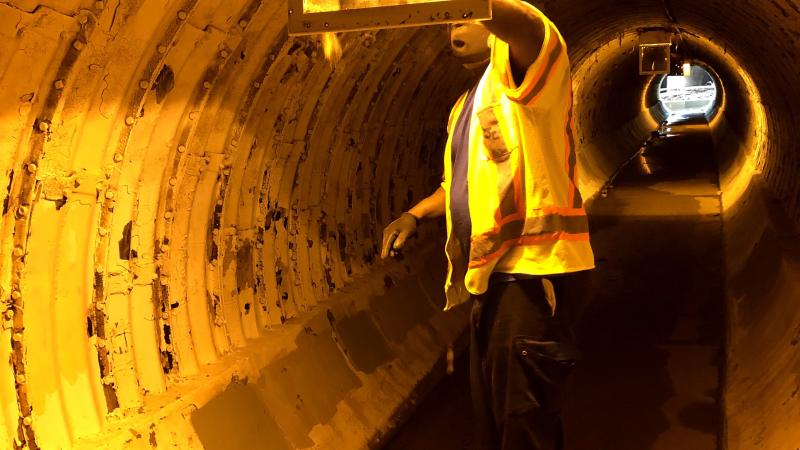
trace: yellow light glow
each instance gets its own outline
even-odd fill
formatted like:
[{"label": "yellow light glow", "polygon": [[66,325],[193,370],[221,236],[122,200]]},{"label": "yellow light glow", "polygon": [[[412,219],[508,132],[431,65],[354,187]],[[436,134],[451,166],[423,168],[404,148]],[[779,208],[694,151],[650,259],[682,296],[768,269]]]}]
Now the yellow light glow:
[{"label": "yellow light glow", "polygon": [[691,64],[687,62],[683,64],[683,76],[686,77],[690,77],[692,71]]},{"label": "yellow light glow", "polygon": [[[648,93],[650,92],[652,84],[655,82],[657,77],[654,75],[650,75],[645,87],[642,91],[640,98],[640,107],[642,112],[647,111],[651,108],[648,107]],[[659,127],[660,124],[656,121],[652,114],[647,113],[642,115],[646,122],[646,128],[649,130],[653,130]]]},{"label": "yellow light glow", "polygon": [[649,160],[644,155],[640,154],[638,158],[639,158],[639,162],[640,166],[645,174],[650,175],[654,174],[653,173],[651,166],[649,164]]},{"label": "yellow light glow", "polygon": [[308,13],[325,12],[332,12],[350,9],[357,9],[379,7],[393,6],[409,4],[437,2],[443,0],[358,0],[346,2],[346,5],[342,5],[342,2],[338,0],[303,0],[304,11]]},{"label": "yellow light glow", "polygon": [[323,48],[325,57],[330,63],[334,68],[338,63],[342,56],[342,49],[341,44],[338,38],[335,33],[323,33]]},{"label": "yellow light glow", "polygon": [[336,11],[341,9],[340,1],[336,0],[304,0],[303,4],[305,12],[310,13],[321,12]]}]

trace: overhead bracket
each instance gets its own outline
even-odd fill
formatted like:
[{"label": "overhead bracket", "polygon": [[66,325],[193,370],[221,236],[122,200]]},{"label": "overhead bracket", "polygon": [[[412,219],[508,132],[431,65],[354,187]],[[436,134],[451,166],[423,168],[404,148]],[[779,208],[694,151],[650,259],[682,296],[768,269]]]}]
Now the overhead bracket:
[{"label": "overhead bracket", "polygon": [[669,74],[671,66],[670,62],[671,58],[672,34],[666,31],[646,31],[639,35],[639,71],[640,75],[664,74]]}]

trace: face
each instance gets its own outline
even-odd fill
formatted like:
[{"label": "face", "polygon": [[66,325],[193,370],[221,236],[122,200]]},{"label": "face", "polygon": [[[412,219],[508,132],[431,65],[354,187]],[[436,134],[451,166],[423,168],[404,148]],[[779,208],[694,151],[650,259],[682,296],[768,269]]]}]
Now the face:
[{"label": "face", "polygon": [[451,25],[450,32],[450,37],[451,47],[454,55],[459,58],[465,63],[473,63],[488,60],[490,53],[490,49],[487,42],[490,35],[489,31],[486,27],[479,23],[473,23],[457,24]]}]

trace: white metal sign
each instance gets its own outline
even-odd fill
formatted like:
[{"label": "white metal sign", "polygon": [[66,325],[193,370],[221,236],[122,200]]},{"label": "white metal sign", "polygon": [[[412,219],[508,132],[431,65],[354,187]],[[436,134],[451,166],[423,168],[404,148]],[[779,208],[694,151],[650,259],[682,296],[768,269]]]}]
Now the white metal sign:
[{"label": "white metal sign", "polygon": [[289,0],[289,34],[293,36],[333,32],[405,27],[463,22],[491,18],[490,0]]}]

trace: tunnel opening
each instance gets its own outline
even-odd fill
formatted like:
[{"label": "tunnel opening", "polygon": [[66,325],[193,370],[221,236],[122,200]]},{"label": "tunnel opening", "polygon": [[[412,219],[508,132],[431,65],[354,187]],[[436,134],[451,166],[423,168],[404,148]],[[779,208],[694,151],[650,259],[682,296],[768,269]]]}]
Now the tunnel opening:
[{"label": "tunnel opening", "polygon": [[688,63],[684,66],[684,75],[663,75],[658,83],[658,98],[660,105],[668,115],[667,120],[671,122],[682,117],[703,116],[709,117],[717,106],[719,99],[718,85],[713,75],[702,66]]}]

